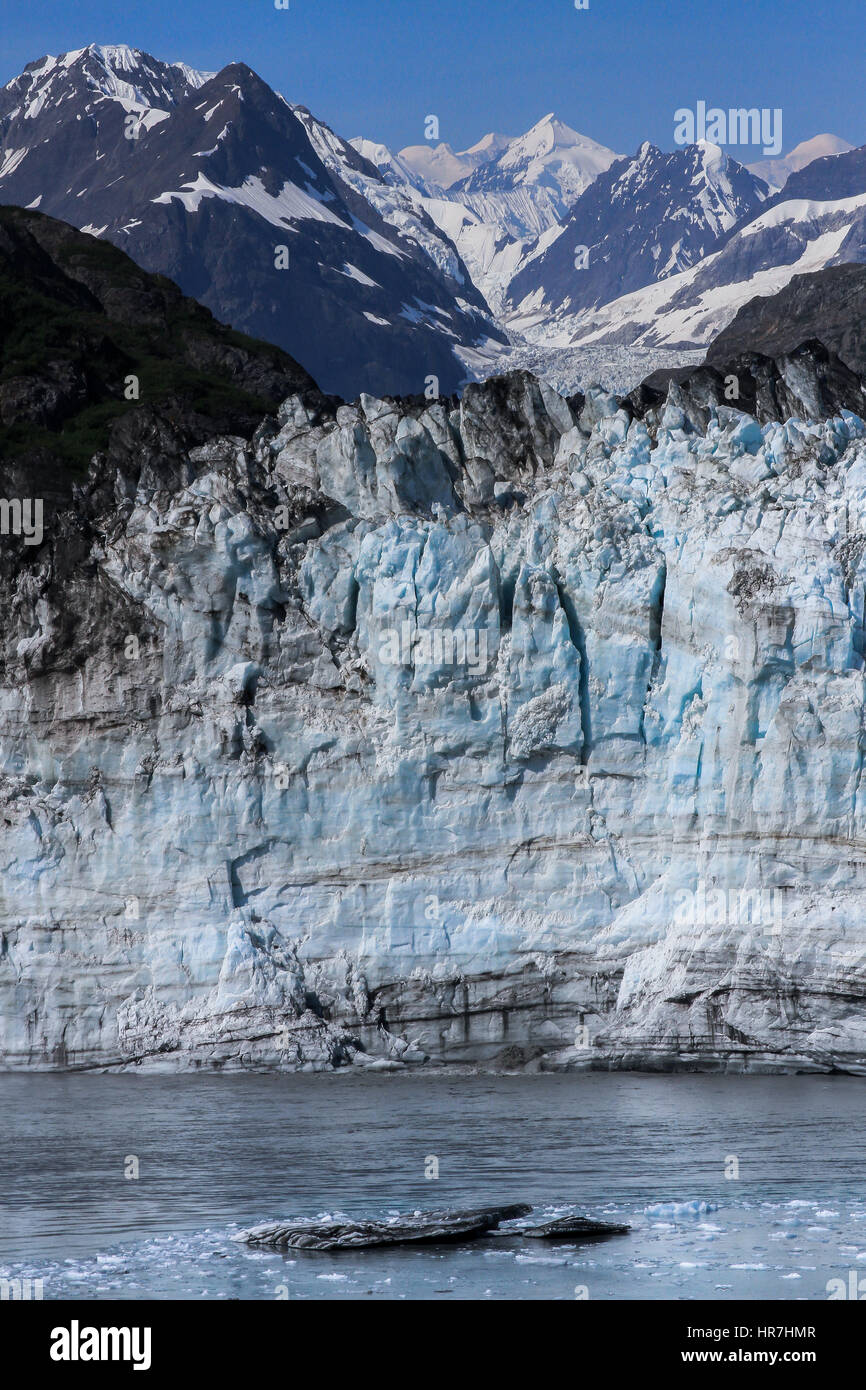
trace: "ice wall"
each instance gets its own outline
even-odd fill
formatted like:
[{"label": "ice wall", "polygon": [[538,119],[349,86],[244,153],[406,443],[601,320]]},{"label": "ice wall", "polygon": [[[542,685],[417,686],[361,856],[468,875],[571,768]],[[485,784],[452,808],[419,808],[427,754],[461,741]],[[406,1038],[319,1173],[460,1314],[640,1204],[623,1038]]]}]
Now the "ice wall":
[{"label": "ice wall", "polygon": [[673,386],[656,419],[642,422],[600,390],[567,402],[526,374],[467,390],[460,404],[372,400],[322,413],[293,397],[251,443],[218,439],[179,462],[153,457],[95,470],[67,516],[55,515],[47,554],[17,574],[9,594],[1,703],[0,1066],[292,1067],[421,1065],[424,1059],[518,1067],[862,1068],[866,1063],[866,808],[863,797],[866,425],[848,412],[821,424],[768,423],[719,407],[702,433],[688,422]]}]

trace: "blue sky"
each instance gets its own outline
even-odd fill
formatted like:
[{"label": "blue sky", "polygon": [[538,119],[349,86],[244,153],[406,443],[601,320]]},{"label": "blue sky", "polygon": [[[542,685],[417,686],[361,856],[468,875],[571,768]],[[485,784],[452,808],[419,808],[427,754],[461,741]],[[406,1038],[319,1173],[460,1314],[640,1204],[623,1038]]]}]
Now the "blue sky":
[{"label": "blue sky", "polygon": [[101,0],[0,0],[0,84],[18,73],[29,60],[93,42],[127,42],[162,57],[213,70],[241,58],[291,100],[304,103],[345,137],[363,134],[398,148],[423,141],[425,116],[438,115],[442,139],[461,149],[491,129],[518,134],[551,109],[569,124],[621,152],[632,152],[643,138],[673,149],[674,110],[701,100],[716,106],[781,107],[784,113],[784,149],[824,130],[866,144],[866,98],[862,89],[866,13],[863,0],[724,0],[590,0],[588,11],[576,11],[573,0],[291,0],[288,11],[277,11],[272,0],[139,0],[127,7]]}]

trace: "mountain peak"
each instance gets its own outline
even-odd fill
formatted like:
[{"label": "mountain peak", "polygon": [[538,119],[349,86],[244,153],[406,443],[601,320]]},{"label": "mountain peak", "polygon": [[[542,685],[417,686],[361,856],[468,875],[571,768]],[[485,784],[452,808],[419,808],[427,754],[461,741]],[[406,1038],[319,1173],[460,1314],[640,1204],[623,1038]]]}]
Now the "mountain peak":
[{"label": "mountain peak", "polygon": [[512,147],[531,144],[535,138],[543,138],[552,142],[551,146],[576,147],[600,150],[606,148],[577,131],[560,118],[553,112],[549,112],[541,118],[521,136],[510,142]]},{"label": "mountain peak", "polygon": [[56,55],[47,54],[25,66],[24,73],[45,77],[56,70],[68,70],[91,59],[117,74],[123,72],[131,73],[155,69],[174,69],[188,76],[192,85],[200,85],[216,74],[197,70],[182,62],[164,62],[155,58],[148,52],[134,48],[127,44],[107,44],[91,43],[83,47]]},{"label": "mountain peak", "polygon": [[[667,153],[645,140],[632,157],[614,162],[577,198],[557,235],[526,261],[509,285],[509,301],[518,318],[525,304],[527,313],[567,318],[609,303],[697,264],[741,218],[755,211],[766,200],[766,186],[709,142],[694,144]],[[575,275],[577,249],[589,250],[588,260]]]},{"label": "mountain peak", "polygon": [[818,159],[850,153],[855,147],[843,138],[827,133],[823,133],[801,142],[782,158],[765,160],[748,166],[751,171],[768,182],[773,187],[777,189],[783,188],[791,174],[797,173]]},{"label": "mountain peak", "polygon": [[[67,102],[73,92],[80,93],[89,104],[104,99],[121,103],[128,110],[142,109],[168,110],[215,74],[196,70],[183,63],[164,63],[146,52],[123,44],[92,44],[57,55],[48,54],[26,66],[22,73],[5,84],[1,91],[8,94],[16,111],[18,101],[24,120],[33,120],[43,111]],[[6,114],[0,101],[0,117]]]},{"label": "mountain peak", "polygon": [[139,68],[146,55],[126,44],[110,45],[92,44],[80,52],[91,54],[98,57],[107,65],[116,70],[134,71]]},{"label": "mountain peak", "polygon": [[268,85],[248,64],[241,60],[235,60],[225,65],[217,73],[209,74],[211,78],[218,77],[223,79],[234,78],[264,86]]},{"label": "mountain peak", "polygon": [[523,134],[508,142],[501,153],[483,163],[460,184],[461,194],[509,194],[519,188],[542,187],[550,191],[559,214],[564,213],[586,187],[618,157],[614,152],[569,127],[552,111],[547,113]]},{"label": "mountain peak", "polygon": [[718,144],[703,139],[695,143],[701,165],[704,171],[709,175],[715,174],[726,169],[729,163],[730,158]]},{"label": "mountain peak", "polygon": [[458,183],[470,173],[480,160],[478,156],[456,153],[448,142],[440,142],[435,145],[428,143],[406,146],[398,152],[397,159],[411,170],[413,175],[427,185],[430,191],[447,189]]},{"label": "mountain peak", "polygon": [[824,132],[798,144],[785,157],[785,161],[792,171],[799,170],[816,159],[835,156],[849,152],[855,148],[850,142],[832,134]]},{"label": "mountain peak", "polygon": [[485,160],[494,157],[507,147],[513,137],[503,135],[496,132],[488,132],[478,141],[460,154],[467,157],[480,156]]},{"label": "mountain peak", "polygon": [[[482,337],[505,341],[454,249],[411,198],[394,191],[366,160],[303,107],[290,105],[243,61],[230,63],[215,74],[201,74],[123,45],[95,45],[58,58],[45,58],[0,93],[0,201],[62,219],[94,237],[114,242],[150,271],[169,275],[232,326],[282,346],[329,389],[351,398],[361,390],[393,394],[422,390],[428,374],[438,378],[443,395],[455,389],[466,371],[454,348],[472,346]],[[291,275],[275,275],[276,261],[291,245]]]}]

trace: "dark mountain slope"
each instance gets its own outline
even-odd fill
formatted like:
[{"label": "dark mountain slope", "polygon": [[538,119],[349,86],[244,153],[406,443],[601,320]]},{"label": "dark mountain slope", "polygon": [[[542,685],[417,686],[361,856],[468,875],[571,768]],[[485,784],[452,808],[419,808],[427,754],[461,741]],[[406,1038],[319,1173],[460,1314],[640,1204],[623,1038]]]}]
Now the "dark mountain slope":
[{"label": "dark mountain slope", "polygon": [[866,145],[836,155],[819,158],[789,176],[784,188],[767,201],[767,208],[796,199],[811,201],[831,201],[845,198],[859,194],[866,186]]},{"label": "dark mountain slope", "polygon": [[707,351],[707,363],[724,361],[746,351],[755,351],[772,357],[788,352],[807,339],[818,338],[860,376],[866,377],[866,265],[853,264],[828,267],[815,273],[796,276],[775,295],[756,297],[740,309],[731,324],[714,339]]},{"label": "dark mountain slope", "polygon": [[[161,428],[175,435],[180,449],[221,433],[248,435],[292,391],[306,392],[311,400],[322,400],[310,375],[281,349],[253,340],[216,322],[208,310],[183,295],[169,279],[147,274],[117,248],[38,212],[0,206],[0,457],[6,471],[11,461],[50,492],[67,493],[71,477],[83,473],[93,452],[115,448],[130,449],[137,434]],[[127,399],[133,376],[138,379],[138,399]]]},{"label": "dark mountain slope", "polygon": [[213,76],[176,69],[134,49],[95,47],[41,62],[0,91],[0,202],[31,206],[113,241],[149,271],[168,275],[225,323],[279,345],[307,365],[322,387],[351,399],[362,391],[378,394],[423,392],[428,376],[437,376],[443,395],[455,389],[466,373],[454,350],[490,336],[502,339],[453,247],[421,211],[387,186],[377,170],[308,113],[287,103],[243,63],[232,64]]},{"label": "dark mountain slope", "polygon": [[[513,306],[538,295],[552,312],[597,306],[692,266],[713,249],[720,236],[739,219],[753,214],[768,195],[767,185],[714,146],[695,145],[667,154],[646,142],[633,157],[616,161],[585,190],[574,204],[559,236],[540,254],[530,259],[510,284],[509,297]],[[579,248],[586,248],[589,256],[584,268],[575,267]]]}]

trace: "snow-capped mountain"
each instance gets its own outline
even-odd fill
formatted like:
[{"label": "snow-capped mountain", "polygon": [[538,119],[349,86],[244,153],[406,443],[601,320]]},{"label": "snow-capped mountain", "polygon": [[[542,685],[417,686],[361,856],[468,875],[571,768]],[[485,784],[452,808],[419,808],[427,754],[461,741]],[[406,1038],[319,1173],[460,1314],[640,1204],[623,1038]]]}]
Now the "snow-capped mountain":
[{"label": "snow-capped mountain", "polygon": [[473,282],[482,293],[494,315],[502,315],[509,285],[523,263],[528,252],[535,244],[535,238],[515,238],[496,224],[486,222],[463,202],[443,196],[438,198],[424,197],[423,207],[433,222],[454,245],[469,271]]},{"label": "snow-capped mountain", "polygon": [[523,135],[509,142],[498,156],[483,163],[467,177],[450,187],[451,196],[462,202],[483,221],[496,226],[515,237],[538,236],[561,219],[587,187],[618,158],[615,152],[580,134],[549,113]]},{"label": "snow-capped mountain", "polygon": [[773,188],[777,190],[783,189],[791,173],[797,172],[819,158],[848,152],[855,147],[849,142],[833,134],[821,134],[799,144],[786,155],[779,159],[769,159],[746,166],[755,174],[763,179]]},{"label": "snow-capped mountain", "polygon": [[0,202],[29,206],[113,241],[148,270],[167,274],[226,323],[285,348],[328,390],[344,395],[417,393],[435,376],[441,392],[454,391],[469,375],[493,372],[508,339],[533,351],[626,345],[639,351],[702,349],[756,293],[774,294],[792,278],[834,264],[866,261],[866,150],[850,150],[835,136],[816,136],[779,161],[791,169],[781,193],[712,144],[702,143],[667,154],[645,142],[633,158],[621,158],[549,114],[518,138],[491,133],[463,152],[440,143],[393,151],[364,137],[347,142],[305,108],[289,103],[240,62],[213,74],[121,46],[93,46],[34,63],[0,91]]},{"label": "snow-capped mountain", "polygon": [[[866,261],[866,214],[860,217],[864,156],[838,137],[823,134],[801,144],[782,160],[746,166],[707,141],[667,154],[645,142],[632,159],[620,159],[549,116],[458,180],[449,167],[447,185],[435,191],[420,175],[419,155],[411,165],[382,146],[364,149],[391,183],[408,189],[456,249],[487,302],[514,340],[556,351],[579,345],[632,347],[640,352],[702,348],[756,293],[773,294],[795,274],[808,274],[831,263]],[[482,360],[481,370],[495,370],[495,356]]]},{"label": "snow-capped mountain", "polygon": [[139,112],[148,125],[156,124],[173,106],[198,89],[215,74],[194,69],[181,62],[165,63],[126,45],[92,45],[57,56],[49,55],[27,66],[22,74],[2,88],[4,116],[10,120],[17,114],[32,122],[46,109],[51,110],[77,96],[83,98],[90,113],[100,98],[116,101],[129,113]]},{"label": "snow-capped mountain", "polygon": [[423,391],[428,378],[435,375],[443,392],[455,390],[465,372],[453,348],[501,338],[455,249],[413,198],[387,184],[375,167],[303,108],[292,106],[242,63],[208,75],[123,46],[91,47],[34,64],[0,92],[0,201],[33,207],[115,242],[146,269],[166,274],[232,326],[282,346],[307,367],[323,388],[351,398],[363,390],[394,394]]},{"label": "snow-capped mountain", "polygon": [[404,147],[395,157],[428,192],[435,193],[446,190],[465,179],[480,166],[493,159],[509,145],[511,138],[491,131],[467,150],[455,152],[448,143],[422,144]]},{"label": "snow-capped mountain", "polygon": [[625,344],[640,348],[704,347],[732,320],[740,308],[756,296],[774,295],[796,276],[811,274],[828,266],[866,262],[866,146],[846,153],[821,158],[790,176],[784,190],[767,200],[757,213],[733,226],[701,261],[690,268],[593,309],[562,314],[555,325],[547,327],[546,341],[556,344]]},{"label": "snow-capped mountain", "polygon": [[385,144],[357,136],[348,142],[361,157],[374,165],[382,176],[392,187],[401,188],[409,187],[421,194],[429,194],[431,185],[400,155],[393,152]]},{"label": "snow-capped mountain", "polygon": [[449,146],[413,146],[394,154],[387,146],[358,138],[350,143],[372,162],[389,183],[413,193],[437,227],[455,245],[474,282],[495,314],[502,310],[509,284],[540,237],[557,228],[575,200],[617,157],[614,152],[570,128],[550,113],[523,135],[513,139],[490,133],[469,149],[456,155]]},{"label": "snow-capped mountain", "polygon": [[693,266],[714,247],[720,236],[767,201],[768,186],[712,144],[702,142],[668,154],[645,142],[634,157],[617,161],[582,193],[564,221],[534,247],[509,285],[508,297],[514,321],[527,329],[543,323],[545,333],[551,325]]}]

